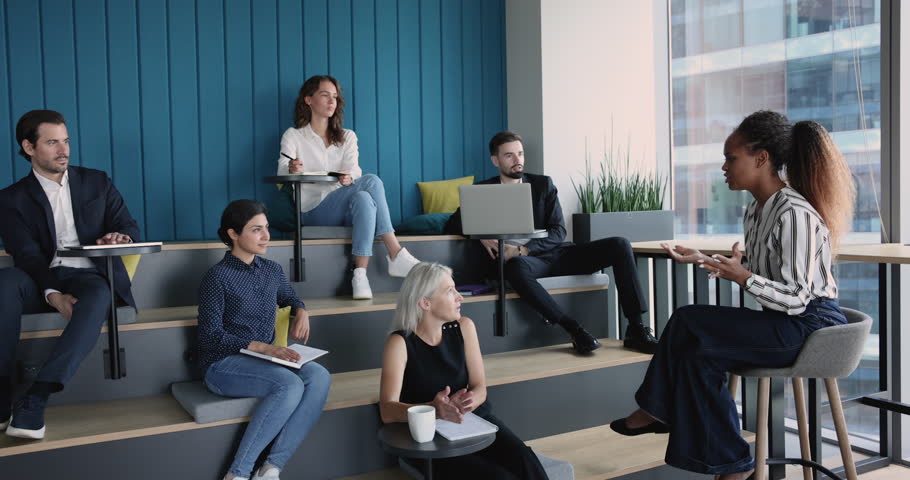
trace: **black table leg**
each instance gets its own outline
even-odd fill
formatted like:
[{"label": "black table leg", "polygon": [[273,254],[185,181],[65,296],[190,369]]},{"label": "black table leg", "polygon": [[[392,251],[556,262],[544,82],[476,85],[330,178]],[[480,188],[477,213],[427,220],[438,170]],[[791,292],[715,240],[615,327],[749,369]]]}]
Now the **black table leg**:
[{"label": "black table leg", "polygon": [[301,242],[302,234],[301,214],[300,210],[301,194],[301,188],[299,184],[291,184],[291,188],[293,188],[294,206],[296,213],[296,225],[294,237],[294,247],[293,251],[294,257],[292,260],[293,278],[295,282],[301,282],[305,281],[303,266]]},{"label": "black table leg", "polygon": [[118,324],[116,302],[116,295],[114,287],[114,280],[112,262],[112,256],[106,256],[107,278],[108,276],[109,284],[111,299],[111,309],[108,324],[108,334],[110,370],[111,379],[118,379],[122,378],[121,372]]},{"label": "black table leg", "polygon": [[496,315],[494,321],[494,336],[503,336],[507,335],[507,321],[505,304],[506,300],[506,294],[504,274],[504,259],[503,255],[504,247],[504,239],[498,239],[498,268],[499,288],[498,299],[496,309]]},{"label": "black table leg", "polygon": [[433,478],[433,471],[432,458],[428,458],[427,461],[427,465],[425,477],[425,480],[432,480]]}]

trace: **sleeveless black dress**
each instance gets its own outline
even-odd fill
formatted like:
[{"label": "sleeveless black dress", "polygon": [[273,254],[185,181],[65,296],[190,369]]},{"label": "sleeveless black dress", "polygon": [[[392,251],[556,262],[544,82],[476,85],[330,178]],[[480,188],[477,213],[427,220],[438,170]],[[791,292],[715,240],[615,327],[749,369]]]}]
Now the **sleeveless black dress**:
[{"label": "sleeveless black dress", "polygon": [[[404,403],[430,403],[436,394],[449,386],[452,394],[468,386],[468,370],[466,364],[464,342],[459,322],[455,321],[442,325],[442,341],[436,346],[427,344],[415,333],[406,334],[402,330],[393,333],[403,337],[407,351],[407,360],[399,400]],[[498,479],[547,480],[547,476],[536,455],[493,414],[491,404],[487,401],[475,409],[474,413],[499,427],[496,440],[488,447],[476,453],[459,457],[434,460],[434,478],[445,479],[463,479],[473,475],[477,478]]]}]

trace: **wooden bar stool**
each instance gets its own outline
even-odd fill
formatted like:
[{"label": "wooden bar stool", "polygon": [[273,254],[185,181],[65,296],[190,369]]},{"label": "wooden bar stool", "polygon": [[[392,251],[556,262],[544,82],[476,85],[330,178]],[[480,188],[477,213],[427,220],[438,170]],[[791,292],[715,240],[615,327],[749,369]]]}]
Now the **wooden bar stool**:
[{"label": "wooden bar stool", "polygon": [[[765,479],[768,464],[802,464],[804,480],[812,480],[812,469],[817,469],[832,478],[839,478],[820,464],[811,460],[805,396],[803,388],[803,378],[824,378],[847,480],[856,480],[857,476],[836,378],[848,377],[857,367],[861,357],[866,338],[871,329],[872,319],[864,313],[842,307],[847,319],[847,324],[818,329],[809,336],[793,365],[785,368],[771,369],[762,368],[737,370],[731,373],[729,388],[731,395],[735,395],[739,376],[759,378],[757,424],[755,451],[755,479]],[[801,459],[788,459],[767,458],[768,420],[771,377],[792,378],[800,441]]]}]

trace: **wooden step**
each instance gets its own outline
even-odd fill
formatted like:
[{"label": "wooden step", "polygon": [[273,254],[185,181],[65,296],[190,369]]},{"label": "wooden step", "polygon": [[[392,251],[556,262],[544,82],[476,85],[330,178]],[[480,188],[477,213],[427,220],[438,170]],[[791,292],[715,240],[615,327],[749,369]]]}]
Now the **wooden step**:
[{"label": "wooden step", "polygon": [[[47,437],[40,441],[27,441],[0,435],[0,457],[102,442],[212,427],[248,421],[248,418],[239,418],[198,425],[170,394],[145,397],[48,408],[46,413]],[[492,354],[484,357],[488,386],[494,386],[649,361],[652,356],[622,348],[620,340],[601,339],[604,347],[587,356],[574,355],[569,344]],[[331,410],[368,405],[378,403],[380,368],[333,374],[331,390],[324,410]]]},{"label": "wooden step", "polygon": [[[396,292],[374,294],[372,300],[355,300],[350,297],[329,297],[304,299],[311,317],[394,310],[398,296]],[[197,326],[197,306],[189,306],[147,309],[138,311],[136,323],[119,326],[119,332],[194,326]],[[62,334],[62,329],[20,332],[20,339],[28,339],[57,337]],[[556,295],[604,290],[608,288],[599,286],[552,289],[548,291],[552,295]],[[489,302],[497,300],[496,294],[464,297],[463,303]],[[511,292],[506,295],[507,300],[520,298],[517,293]],[[101,331],[106,332],[108,327],[103,327]]]},{"label": "wooden step", "polygon": [[[608,425],[595,427],[537,439],[526,442],[536,453],[571,463],[575,471],[575,480],[604,480],[616,478],[664,465],[664,457],[668,441],[668,435],[643,435],[632,437],[626,437],[613,432]],[[405,480],[411,478],[398,468],[393,468],[344,478],[339,480]],[[755,436],[752,432],[743,431],[743,436],[750,443],[754,442]]]}]

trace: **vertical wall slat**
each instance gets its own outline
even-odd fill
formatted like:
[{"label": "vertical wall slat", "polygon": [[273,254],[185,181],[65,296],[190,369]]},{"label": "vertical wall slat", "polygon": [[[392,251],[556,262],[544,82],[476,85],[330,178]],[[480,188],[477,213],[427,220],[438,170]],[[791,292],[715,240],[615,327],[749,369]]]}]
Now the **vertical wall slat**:
[{"label": "vertical wall slat", "polygon": [[329,53],[328,36],[328,15],[327,0],[304,0],[303,5],[304,62],[304,73],[307,78],[313,75],[327,74],[328,69],[328,57]]},{"label": "vertical wall slat", "polygon": [[[377,122],[378,141],[377,150],[378,167],[377,172],[384,184],[387,192],[401,192],[401,170],[409,167],[408,161],[401,157],[399,141],[399,113],[398,90],[399,83],[397,39],[398,35],[397,0],[376,0],[376,38],[377,92],[378,113]],[[386,195],[393,224],[399,223],[402,216],[401,196],[396,194]]]},{"label": "vertical wall slat", "polygon": [[352,4],[353,54],[354,63],[353,96],[353,109],[356,113],[356,121],[353,126],[359,141],[359,161],[364,173],[376,173],[378,165],[377,152],[377,105],[376,70],[375,21],[375,4],[373,0],[355,0]]},{"label": "vertical wall slat", "polygon": [[[143,164],[141,146],[137,139],[141,138],[139,101],[140,95],[139,85],[138,38],[135,2],[108,1],[108,15],[107,15],[110,98],[112,167],[114,175],[113,182],[123,197],[131,214],[141,226],[145,225],[144,203]],[[142,238],[148,238],[148,232],[142,229]]]},{"label": "vertical wall slat", "polygon": [[14,131],[16,119],[11,118],[10,105],[11,99],[8,93],[10,91],[9,78],[10,73],[9,62],[7,55],[7,26],[8,18],[7,13],[6,0],[0,0],[0,151],[4,158],[10,158],[11,162],[0,167],[0,186],[10,185],[19,178],[15,176],[14,168],[15,164],[27,165],[23,158],[17,154],[19,148],[16,144]]},{"label": "vertical wall slat", "polygon": [[482,37],[480,17],[482,12],[480,0],[465,0],[463,4],[462,26],[463,90],[462,110],[463,108],[464,153],[463,172],[468,175],[474,175],[477,180],[485,178],[484,172],[486,165],[490,163],[488,153],[483,136],[483,114],[481,102],[482,93],[481,82],[483,78],[483,58],[476,53],[482,51]]},{"label": "vertical wall slat", "polygon": [[252,7],[249,3],[229,1],[225,3],[226,57],[228,108],[228,179],[230,200],[245,198],[254,198],[256,185],[255,170],[253,139],[254,127],[253,123],[252,38]]},{"label": "vertical wall slat", "polygon": [[[278,7],[278,64],[279,86],[279,113],[278,122],[280,135],[288,128],[293,127],[294,104],[300,87],[305,80],[303,63],[304,55],[304,47],[300,20],[303,14],[302,3],[298,0],[279,0]],[[277,142],[272,151],[273,168],[277,163],[279,146]],[[276,171],[274,167],[272,173]]]},{"label": "vertical wall slat", "polygon": [[461,5],[455,2],[447,1],[442,3],[441,13],[444,19],[441,30],[442,54],[443,128],[444,164],[444,174],[446,179],[458,177],[463,171],[464,159],[463,103],[470,100],[464,98],[462,88],[462,47],[461,43],[462,17]]},{"label": "vertical wall slat", "polygon": [[146,238],[166,241],[175,239],[172,170],[168,76],[168,52],[166,7],[163,2],[147,2],[138,2],[139,60],[140,86],[141,135],[145,197]]},{"label": "vertical wall slat", "polygon": [[198,12],[206,13],[197,17],[198,41],[199,108],[200,115],[199,132],[201,175],[200,179],[203,208],[203,238],[214,238],[220,225],[220,214],[229,201],[228,188],[228,177],[227,104],[226,83],[224,10],[222,0],[199,0],[197,6]]},{"label": "vertical wall slat", "polygon": [[78,114],[79,133],[78,137],[79,165],[102,170],[112,174],[110,139],[110,118],[109,105],[107,47],[105,19],[106,11],[104,0],[84,0],[74,13],[77,74]]},{"label": "vertical wall slat", "polygon": [[[348,103],[345,109],[344,127],[350,129],[354,127],[354,110],[350,102],[352,99],[351,95],[353,84],[354,67],[353,62],[352,23],[351,0],[332,0],[331,7],[328,13],[328,37],[331,50],[328,60],[328,72],[338,80],[342,88],[342,93]],[[302,84],[304,78],[298,82]]]},{"label": "vertical wall slat", "polygon": [[420,3],[420,14],[421,36],[420,42],[422,75],[421,80],[422,131],[423,179],[428,181],[439,180],[444,177],[443,164],[442,84],[441,37],[440,0],[425,0]]},{"label": "vertical wall slat", "polygon": [[[484,112],[483,137],[487,141],[499,131],[505,129],[507,123],[505,113],[506,97],[505,74],[505,36],[504,3],[483,1],[481,14],[482,34],[483,80],[482,104]],[[496,175],[496,171],[491,162],[486,162],[486,176]]]},{"label": "vertical wall slat", "polygon": [[[41,59],[41,52],[39,6],[37,2],[8,1],[6,7],[8,16],[7,29],[8,52],[10,65],[9,74],[9,84],[12,126],[15,127],[15,123],[21,115],[33,109],[44,108],[43,75],[40,61],[24,61],[20,59]],[[19,160],[13,162],[14,178],[18,179],[28,174],[31,168],[28,162]]]},{"label": "vertical wall slat", "polygon": [[275,174],[281,133],[278,117],[278,96],[274,94],[279,84],[278,75],[278,47],[276,31],[277,6],[273,0],[265,2],[257,2],[253,12],[253,103],[254,121],[253,128],[254,144],[254,157],[249,160],[255,164],[253,181],[257,198],[268,201],[276,192],[275,186],[262,182],[263,177]]},{"label": "vertical wall slat", "polygon": [[415,183],[422,179],[422,169],[420,145],[422,135],[421,124],[420,45],[419,0],[399,0],[398,9],[398,53],[399,82],[397,86],[399,109],[399,116],[401,168],[401,193],[402,217],[407,218],[423,213],[418,189]]},{"label": "vertical wall slat", "polygon": [[202,171],[199,144],[199,116],[197,96],[197,53],[195,15],[188,15],[184,9],[188,7],[185,1],[178,0],[169,0],[168,5],[169,41],[169,63],[172,122],[172,150],[174,170],[174,196],[176,205],[180,206],[180,212],[176,219],[176,239],[184,240],[202,237],[202,216],[198,206],[201,201],[199,185]]},{"label": "vertical wall slat", "polygon": [[[41,39],[42,51],[41,58],[42,68],[45,73],[42,87],[45,95],[45,105],[34,104],[33,108],[46,108],[60,112],[67,121],[67,129],[71,139],[71,165],[81,165],[82,159],[78,154],[81,124],[77,113],[76,66],[74,23],[72,4],[71,0],[43,0],[41,4],[42,18]],[[98,127],[89,127],[90,131]]]}]

